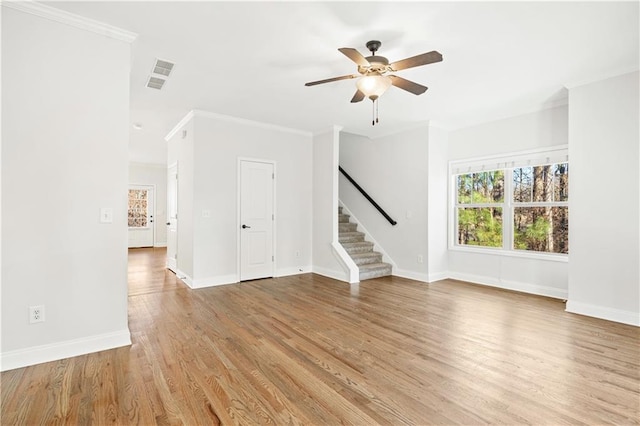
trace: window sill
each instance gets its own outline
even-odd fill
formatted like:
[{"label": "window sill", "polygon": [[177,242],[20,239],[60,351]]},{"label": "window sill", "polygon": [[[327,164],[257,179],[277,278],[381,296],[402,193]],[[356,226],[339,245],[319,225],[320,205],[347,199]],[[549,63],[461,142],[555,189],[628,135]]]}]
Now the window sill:
[{"label": "window sill", "polygon": [[455,245],[450,245],[448,250],[452,251],[488,255],[531,259],[567,263],[569,260],[569,256],[564,254],[555,254],[509,250],[505,250],[497,248],[469,247],[463,247]]}]

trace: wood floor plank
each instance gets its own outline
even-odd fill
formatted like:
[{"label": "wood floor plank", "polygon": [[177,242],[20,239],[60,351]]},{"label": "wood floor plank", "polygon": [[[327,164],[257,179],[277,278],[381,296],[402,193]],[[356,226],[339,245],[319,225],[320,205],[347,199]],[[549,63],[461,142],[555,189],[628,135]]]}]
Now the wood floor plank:
[{"label": "wood floor plank", "polygon": [[165,269],[165,249],[134,249],[129,254],[129,324],[133,345],[1,373],[1,423],[15,425],[49,424],[192,425],[269,424],[273,425],[474,424],[640,424],[640,328],[565,313],[563,302],[446,279],[429,285],[398,277],[379,278],[351,286],[314,274],[244,282],[240,284],[192,290]]}]

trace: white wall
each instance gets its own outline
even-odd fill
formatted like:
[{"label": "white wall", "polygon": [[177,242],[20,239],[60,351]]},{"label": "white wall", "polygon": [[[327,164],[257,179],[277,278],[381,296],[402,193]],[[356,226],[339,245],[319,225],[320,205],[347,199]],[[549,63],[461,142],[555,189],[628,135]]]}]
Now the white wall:
[{"label": "white wall", "polygon": [[313,196],[313,272],[343,281],[350,282],[348,266],[341,261],[334,248],[338,243],[338,180],[339,128],[335,126],[327,132],[315,134],[313,140],[313,186],[312,190]]},{"label": "white wall", "polygon": [[[554,108],[509,118],[450,132],[448,150],[449,160],[467,159],[515,152],[559,145],[566,145],[568,141],[568,109],[566,105]],[[510,257],[500,254],[474,253],[454,250],[449,250],[449,276],[457,279],[559,298],[566,298],[568,285],[568,262],[562,261],[515,257]],[[572,168],[571,181],[575,179]],[[570,234],[574,231],[571,223]]]},{"label": "white wall", "polygon": [[176,250],[178,254],[177,263],[177,275],[182,278],[190,285],[194,272],[194,177],[195,163],[194,152],[195,128],[193,119],[185,123],[180,128],[168,142],[167,149],[167,166],[177,164],[178,174],[178,203],[177,246]]},{"label": "white wall", "polygon": [[129,163],[129,184],[134,185],[153,185],[155,188],[155,211],[153,212],[155,237],[154,246],[159,247],[166,246],[167,238],[167,228],[166,224],[167,220],[166,212],[167,206],[167,166],[164,164]]},{"label": "white wall", "polygon": [[448,278],[448,205],[448,132],[435,126],[429,126],[428,147],[428,196],[427,203],[428,245],[427,264],[428,282]]},{"label": "white wall", "polygon": [[[398,266],[392,273],[428,282],[428,233],[427,224],[429,131],[427,126],[408,131],[374,139],[343,132],[340,136],[340,165],[397,223],[394,227],[367,201],[344,176],[340,175],[339,186],[340,199],[356,217],[394,262]],[[418,256],[422,257],[422,262],[418,262]]]},{"label": "white wall", "polygon": [[[178,159],[179,183],[178,268],[187,275],[186,281],[192,288],[237,282],[239,277],[238,262],[238,158],[247,158],[276,161],[275,244],[276,277],[311,271],[312,150],[311,135],[306,133],[200,111],[195,111],[193,119],[186,125],[187,137],[183,140],[181,130],[170,140],[168,164]],[[182,264],[184,251],[192,260],[192,266]],[[210,212],[209,218],[202,215],[205,210]]]},{"label": "white wall", "polygon": [[635,72],[617,77],[573,88],[569,92],[569,145],[571,168],[569,212],[570,216],[570,255],[568,311],[636,325],[640,325],[640,304],[639,195],[640,191],[639,130],[639,85],[640,73]]},{"label": "white wall", "polygon": [[[130,44],[3,6],[2,17],[2,298],[2,370],[130,344],[127,320],[127,213]],[[28,306],[45,305],[45,323],[28,324]],[[100,208],[113,208],[113,223],[100,223]]]}]

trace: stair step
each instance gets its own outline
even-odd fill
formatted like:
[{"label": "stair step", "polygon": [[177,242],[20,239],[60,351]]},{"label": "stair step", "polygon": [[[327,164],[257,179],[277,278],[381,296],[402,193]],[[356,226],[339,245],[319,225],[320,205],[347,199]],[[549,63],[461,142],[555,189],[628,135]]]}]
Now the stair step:
[{"label": "stair step", "polygon": [[343,208],[344,207],[340,206],[338,208],[338,214],[342,214],[343,210]]},{"label": "stair step", "polygon": [[340,214],[338,215],[339,223],[348,223],[350,218],[350,215],[342,214]]},{"label": "stair step", "polygon": [[345,232],[353,232],[357,230],[357,223],[339,223],[339,231],[340,233]]},{"label": "stair step", "polygon": [[359,267],[359,277],[361,281],[363,280],[376,278],[391,275],[392,270],[392,266],[387,263],[375,263],[363,265]]},{"label": "stair step", "polygon": [[364,233],[358,232],[343,232],[339,233],[339,243],[353,242],[357,242],[364,241]]},{"label": "stair step", "polygon": [[344,248],[350,255],[356,253],[372,252],[374,243],[367,241],[361,241],[359,242],[351,242],[341,243]]},{"label": "stair step", "polygon": [[350,256],[357,265],[362,265],[378,263],[382,263],[382,254],[374,251],[370,251],[372,252],[356,253],[350,254]]}]

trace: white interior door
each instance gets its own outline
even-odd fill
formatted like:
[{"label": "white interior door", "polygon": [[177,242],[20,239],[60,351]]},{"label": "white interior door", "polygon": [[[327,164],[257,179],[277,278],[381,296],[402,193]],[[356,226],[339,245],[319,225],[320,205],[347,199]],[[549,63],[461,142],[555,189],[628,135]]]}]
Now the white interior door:
[{"label": "white interior door", "polygon": [[273,277],[274,260],[273,256],[274,192],[274,167],[273,163],[241,160],[240,166],[240,281],[269,277]]},{"label": "white interior door", "polygon": [[178,240],[177,236],[178,228],[178,167],[176,163],[168,168],[167,179],[167,258],[166,264],[168,269],[177,272],[177,258],[178,254],[177,250]]},{"label": "white interior door", "polygon": [[154,213],[155,209],[154,200],[154,187],[151,185],[130,185],[128,197],[128,215],[129,237],[128,248],[147,247],[153,247],[154,243]]}]

